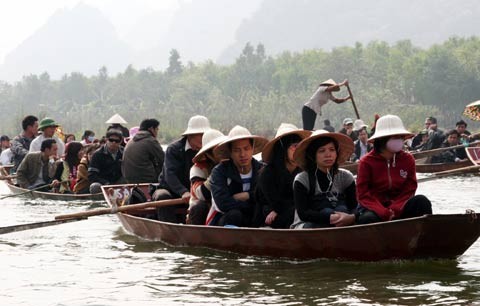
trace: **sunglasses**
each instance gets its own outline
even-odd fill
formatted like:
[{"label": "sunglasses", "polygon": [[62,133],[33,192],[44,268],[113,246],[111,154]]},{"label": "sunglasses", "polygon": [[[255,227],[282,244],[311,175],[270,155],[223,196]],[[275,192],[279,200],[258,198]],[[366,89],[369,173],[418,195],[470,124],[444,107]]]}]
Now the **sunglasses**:
[{"label": "sunglasses", "polygon": [[119,143],[122,141],[119,139],[113,138],[109,138],[108,141],[110,142]]}]

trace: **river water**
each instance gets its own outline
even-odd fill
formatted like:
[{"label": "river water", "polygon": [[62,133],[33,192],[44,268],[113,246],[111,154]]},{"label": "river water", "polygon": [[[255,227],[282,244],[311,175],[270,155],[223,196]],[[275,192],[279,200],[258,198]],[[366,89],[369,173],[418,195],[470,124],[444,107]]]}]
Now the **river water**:
[{"label": "river water", "polygon": [[[167,247],[161,243],[144,241],[128,234],[123,230],[115,216],[104,215],[77,222],[1,235],[0,240],[1,273],[0,278],[0,305],[266,305],[419,305],[461,305],[480,303],[480,241],[476,242],[464,255],[455,260],[391,261],[374,263],[346,262],[323,260],[300,262],[250,257],[203,249]],[[418,193],[427,195],[432,201],[435,213],[463,213],[467,208],[480,212],[480,177],[464,176],[420,183]],[[102,203],[84,203],[60,202],[11,197],[1,201],[0,226],[52,220],[55,215],[100,207]],[[9,189],[1,182],[0,194],[7,194]]]}]

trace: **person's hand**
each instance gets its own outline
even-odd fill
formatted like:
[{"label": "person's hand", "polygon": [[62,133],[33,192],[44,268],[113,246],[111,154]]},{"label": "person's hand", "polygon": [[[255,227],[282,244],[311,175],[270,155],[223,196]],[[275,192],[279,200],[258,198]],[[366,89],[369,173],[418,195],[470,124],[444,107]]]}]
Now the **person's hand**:
[{"label": "person's hand", "polygon": [[247,192],[243,192],[239,193],[235,194],[234,193],[233,198],[238,201],[242,201],[245,202],[249,200],[249,193]]},{"label": "person's hand", "polygon": [[60,181],[59,181],[55,179],[55,180],[52,181],[51,185],[53,188],[57,188],[60,184]]},{"label": "person's hand", "polygon": [[190,192],[186,191],[188,192],[184,192],[181,197],[185,203],[189,203],[190,197]]},{"label": "person's hand", "polygon": [[349,82],[348,79],[345,79],[341,84],[341,85],[348,86],[349,86]]},{"label": "person's hand", "polygon": [[271,211],[267,216],[265,220],[265,224],[267,225],[271,225],[278,215],[275,211]]},{"label": "person's hand", "polygon": [[351,225],[355,223],[355,215],[353,214],[349,214],[342,212],[336,212],[330,216],[330,224],[331,224],[337,227],[341,227]]}]

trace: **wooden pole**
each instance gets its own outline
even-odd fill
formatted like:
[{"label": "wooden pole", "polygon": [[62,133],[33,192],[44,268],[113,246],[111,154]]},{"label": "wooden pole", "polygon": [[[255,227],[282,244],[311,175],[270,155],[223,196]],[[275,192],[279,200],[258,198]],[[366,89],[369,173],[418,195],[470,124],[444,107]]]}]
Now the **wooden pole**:
[{"label": "wooden pole", "polygon": [[436,179],[442,178],[448,176],[460,174],[474,173],[479,171],[480,169],[480,165],[473,165],[475,166],[470,166],[457,169],[449,170],[435,173],[430,176],[416,180],[419,183]]},{"label": "wooden pole", "polygon": [[[454,149],[464,148],[466,147],[462,144],[457,145],[448,147],[440,148],[424,151],[417,152],[413,152],[411,153],[414,157],[415,159],[419,159],[430,156],[435,155],[444,151],[446,151]],[[475,145],[480,144],[480,141],[476,141],[469,144],[470,145]]]},{"label": "wooden pole", "polygon": [[71,219],[73,218],[94,216],[108,214],[114,214],[118,212],[125,212],[131,210],[136,210],[154,207],[172,206],[173,205],[186,204],[184,199],[180,198],[176,198],[178,199],[173,199],[157,201],[143,203],[130,205],[121,206],[117,208],[107,208],[91,210],[76,213],[60,215],[56,216],[55,220]]},{"label": "wooden pole", "polygon": [[351,100],[354,108],[355,114],[356,112],[357,119],[360,119],[360,116],[355,102],[350,88],[348,84],[346,86]]},{"label": "wooden pole", "polygon": [[4,234],[8,233],[21,231],[38,228],[56,225],[84,220],[88,219],[86,217],[82,217],[80,218],[67,219],[61,220],[45,221],[33,223],[17,225],[2,227],[0,227],[0,234]]}]

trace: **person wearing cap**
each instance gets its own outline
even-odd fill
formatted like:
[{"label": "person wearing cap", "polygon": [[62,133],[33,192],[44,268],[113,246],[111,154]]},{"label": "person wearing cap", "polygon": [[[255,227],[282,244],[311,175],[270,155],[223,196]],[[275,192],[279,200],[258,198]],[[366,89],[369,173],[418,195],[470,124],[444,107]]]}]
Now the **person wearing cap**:
[{"label": "person wearing cap", "polygon": [[0,165],[9,165],[12,163],[13,155],[10,148],[11,144],[10,143],[10,138],[6,135],[2,135],[0,138]]},{"label": "person wearing cap", "polygon": [[222,160],[212,171],[210,180],[212,195],[212,204],[207,219],[206,224],[216,226],[235,226],[240,227],[251,226],[252,222],[255,204],[254,193],[259,172],[263,164],[253,158],[253,155],[261,152],[268,140],[259,136],[253,135],[245,128],[237,125],[231,129],[226,140],[219,144],[214,150],[215,159]]},{"label": "person wearing cap", "polygon": [[357,139],[354,143],[354,153],[352,156],[352,161],[357,161],[373,149],[373,145],[372,144],[368,142],[368,136],[367,127],[368,127],[361,119],[357,119],[354,123],[353,128],[357,135]]},{"label": "person wearing cap", "polygon": [[135,127],[130,128],[129,133],[129,137],[125,138],[125,145],[139,132],[140,128],[139,126],[135,126]]},{"label": "person wearing cap", "polygon": [[191,182],[188,221],[187,223],[198,225],[205,225],[207,215],[211,205],[211,188],[209,179],[212,169],[218,162],[213,153],[213,149],[222,141],[226,140],[226,135],[215,129],[209,129],[202,135],[202,142],[203,146],[193,159],[194,164],[190,170],[190,182]]},{"label": "person wearing cap", "polygon": [[[55,169],[55,164],[54,159],[57,155],[57,145],[55,139],[49,138],[42,141],[40,151],[28,153],[22,161],[17,170],[17,183],[20,187],[28,189],[35,189],[44,186],[40,191],[50,191],[51,187],[56,187],[60,185],[60,181],[54,179]],[[46,184],[52,184],[49,186]]]},{"label": "person wearing cap", "polygon": [[123,136],[121,131],[113,129],[110,129],[106,134],[106,143],[99,148],[92,156],[92,158],[88,168],[88,179],[90,183],[89,189],[91,194],[95,194],[101,192],[101,185],[121,184],[125,182],[122,174],[121,167],[123,156],[123,148],[120,146],[123,141]]},{"label": "person wearing cap", "polygon": [[157,182],[158,177],[161,171],[164,161],[165,154],[157,139],[159,128],[159,121],[155,119],[145,119],[140,124],[139,130],[127,144],[124,149],[122,165],[122,172],[124,177],[128,183],[153,183]]},{"label": "person wearing cap", "polygon": [[357,205],[355,190],[355,181],[351,172],[337,167],[349,159],[353,151],[353,142],[348,136],[338,133],[333,133],[323,130],[317,130],[309,137],[305,139],[298,145],[294,155],[296,162],[304,170],[295,177],[293,186],[295,209],[294,221],[291,228],[300,229],[305,228],[338,227],[350,225],[356,221],[354,212]]},{"label": "person wearing cap", "polygon": [[341,84],[337,84],[334,80],[330,79],[329,80],[322,82],[317,89],[310,99],[305,103],[302,109],[303,130],[314,130],[315,122],[317,115],[321,116],[322,112],[321,111],[322,106],[326,104],[330,100],[336,103],[342,103],[350,99],[350,96],[343,98],[336,98],[332,93],[340,90],[340,87],[344,86],[348,86],[348,80],[344,80]]},{"label": "person wearing cap", "polygon": [[411,138],[413,134],[406,130],[401,119],[394,115],[384,115],[377,121],[375,134],[368,140],[374,144],[374,149],[360,160],[357,177],[357,195],[360,208],[357,223],[362,224],[414,217],[432,213],[431,203],[424,195],[415,195],[417,183],[414,157],[409,153],[403,151],[405,139]]},{"label": "person wearing cap", "polygon": [[118,114],[115,114],[106,121],[105,123],[110,124],[110,125],[107,129],[107,131],[111,129],[121,130],[123,138],[125,138],[129,137],[129,129],[122,125],[123,124],[127,124],[127,121],[122,117]]},{"label": "person wearing cap", "polygon": [[55,135],[56,128],[57,130],[58,125],[53,119],[49,118],[45,118],[40,121],[38,128],[42,133],[38,136],[31,142],[29,152],[36,152],[40,151],[41,143],[46,139],[54,139],[56,142],[58,148],[57,153],[57,159],[64,155],[65,149],[65,145],[63,141]]},{"label": "person wearing cap", "polygon": [[82,138],[81,142],[83,146],[90,144],[94,142],[95,138],[95,133],[93,131],[89,130],[85,130],[82,136]]},{"label": "person wearing cap", "polygon": [[11,143],[11,147],[10,149],[13,155],[13,160],[14,166],[12,171],[15,172],[23,159],[28,153],[30,148],[30,144],[37,135],[38,129],[38,118],[32,115],[28,115],[22,119],[22,128],[23,132],[15,137],[14,138]]},{"label": "person wearing cap", "polygon": [[274,139],[268,142],[262,151],[262,161],[268,163],[260,173],[255,194],[255,204],[254,227],[289,228],[293,222],[294,212],[293,191],[292,187],[295,176],[301,172],[293,157],[296,147],[301,140],[309,136],[312,132],[298,129],[294,124],[282,123],[278,129]]},{"label": "person wearing cap", "polygon": [[151,197],[156,201],[175,198],[184,198],[185,204],[166,207],[161,207],[157,209],[158,219],[162,221],[177,223],[185,223],[186,219],[184,215],[175,214],[177,209],[187,209],[190,196],[190,169],[193,165],[192,159],[202,147],[202,137],[204,132],[210,129],[210,124],[208,119],[203,116],[197,115],[190,118],[188,122],[187,128],[182,135],[182,138],[170,144],[167,148],[162,170],[159,177],[159,184]]},{"label": "person wearing cap", "polygon": [[349,136],[352,140],[352,141],[356,141],[358,138],[357,132],[354,129],[354,122],[352,118],[345,118],[343,121],[343,126],[339,133]]}]

